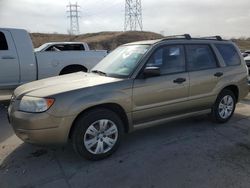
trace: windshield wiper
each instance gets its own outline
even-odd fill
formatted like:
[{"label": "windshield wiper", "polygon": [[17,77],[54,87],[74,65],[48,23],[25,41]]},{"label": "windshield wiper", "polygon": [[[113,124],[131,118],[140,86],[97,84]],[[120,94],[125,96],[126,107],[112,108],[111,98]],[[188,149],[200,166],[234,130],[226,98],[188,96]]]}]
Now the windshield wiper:
[{"label": "windshield wiper", "polygon": [[108,75],[104,72],[98,70],[94,70],[90,72],[95,73],[96,73],[103,76],[107,76]]}]

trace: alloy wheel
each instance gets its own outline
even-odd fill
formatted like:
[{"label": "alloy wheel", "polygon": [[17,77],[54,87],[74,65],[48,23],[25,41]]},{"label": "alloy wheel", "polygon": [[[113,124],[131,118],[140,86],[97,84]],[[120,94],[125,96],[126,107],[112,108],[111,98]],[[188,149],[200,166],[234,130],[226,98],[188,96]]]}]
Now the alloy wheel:
[{"label": "alloy wheel", "polygon": [[226,119],[232,114],[234,107],[234,102],[233,98],[229,95],[225,95],[222,99],[219,104],[219,114],[221,118]]},{"label": "alloy wheel", "polygon": [[116,143],[118,136],[118,130],[116,124],[110,120],[106,119],[102,119],[96,121],[89,126],[86,131],[84,137],[84,145],[89,152],[93,154],[102,154],[106,153],[112,149]]}]

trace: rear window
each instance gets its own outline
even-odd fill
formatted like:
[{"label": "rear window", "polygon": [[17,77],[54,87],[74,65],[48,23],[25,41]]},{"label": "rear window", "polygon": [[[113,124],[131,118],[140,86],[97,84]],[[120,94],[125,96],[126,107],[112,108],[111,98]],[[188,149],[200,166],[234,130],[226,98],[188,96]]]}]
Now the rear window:
[{"label": "rear window", "polygon": [[0,50],[8,50],[8,47],[6,39],[4,33],[0,32]]},{"label": "rear window", "polygon": [[231,44],[217,44],[215,45],[218,50],[220,53],[224,61],[227,66],[239,65],[241,62],[240,58],[237,51],[233,45]]}]

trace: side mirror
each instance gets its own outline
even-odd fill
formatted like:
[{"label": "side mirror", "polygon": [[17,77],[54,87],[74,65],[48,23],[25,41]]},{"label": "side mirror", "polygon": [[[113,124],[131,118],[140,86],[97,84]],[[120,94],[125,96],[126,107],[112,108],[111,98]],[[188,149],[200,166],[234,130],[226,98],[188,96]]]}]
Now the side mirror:
[{"label": "side mirror", "polygon": [[160,68],[158,67],[146,67],[143,72],[143,74],[145,78],[150,77],[160,76]]}]

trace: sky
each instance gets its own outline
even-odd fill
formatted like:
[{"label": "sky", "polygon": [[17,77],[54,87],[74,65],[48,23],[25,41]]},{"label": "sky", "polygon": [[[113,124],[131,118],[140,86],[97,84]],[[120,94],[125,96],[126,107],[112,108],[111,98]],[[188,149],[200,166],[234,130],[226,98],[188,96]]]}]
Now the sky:
[{"label": "sky", "polygon": [[[200,36],[221,35],[225,37],[250,37],[250,0],[141,0],[142,5],[143,31],[150,31],[158,33],[164,32],[164,35],[168,35],[188,33],[195,36]],[[69,29],[69,19],[67,18],[66,7],[70,0],[0,0],[0,27],[6,27],[23,28],[31,32],[56,33],[67,33]],[[80,25],[80,33],[88,33],[104,31],[123,31],[124,27],[125,4],[125,0],[74,0],[70,3],[76,2],[80,5],[81,17],[79,21]]]}]

